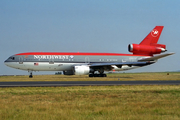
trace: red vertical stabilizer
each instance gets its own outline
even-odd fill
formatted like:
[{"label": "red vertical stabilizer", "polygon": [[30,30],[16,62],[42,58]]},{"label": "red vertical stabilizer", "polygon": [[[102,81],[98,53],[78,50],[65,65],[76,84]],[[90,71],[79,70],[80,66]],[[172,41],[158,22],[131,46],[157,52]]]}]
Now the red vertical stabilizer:
[{"label": "red vertical stabilizer", "polygon": [[152,45],[150,44],[154,45],[152,44],[157,44],[158,41],[164,26],[156,26],[144,39],[139,45]]}]

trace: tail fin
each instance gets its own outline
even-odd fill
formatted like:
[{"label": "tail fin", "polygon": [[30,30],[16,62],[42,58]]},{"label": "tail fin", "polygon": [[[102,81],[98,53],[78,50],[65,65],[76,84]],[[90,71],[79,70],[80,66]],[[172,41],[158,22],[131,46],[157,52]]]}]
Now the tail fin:
[{"label": "tail fin", "polygon": [[141,45],[150,45],[157,44],[158,41],[164,26],[156,26],[144,39],[140,44]]},{"label": "tail fin", "polygon": [[142,55],[146,55],[153,56],[153,54],[159,54],[168,50],[166,50],[166,45],[162,44],[157,44],[158,41],[164,26],[156,26],[143,40],[140,44],[129,44],[128,48],[129,52],[132,52],[133,54]]}]

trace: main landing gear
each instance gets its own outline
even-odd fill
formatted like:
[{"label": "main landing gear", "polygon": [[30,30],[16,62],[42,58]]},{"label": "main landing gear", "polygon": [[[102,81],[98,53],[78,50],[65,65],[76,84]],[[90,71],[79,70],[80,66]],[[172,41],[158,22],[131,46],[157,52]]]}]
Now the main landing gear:
[{"label": "main landing gear", "polygon": [[29,71],[30,75],[29,74],[29,78],[33,78],[33,76],[32,71]]},{"label": "main landing gear", "polygon": [[[104,73],[104,69],[102,68],[98,68],[100,69],[93,70],[90,72],[89,77],[107,77],[106,73],[105,75]],[[98,71],[99,74],[95,74],[95,71]]]},{"label": "main landing gear", "polygon": [[107,77],[107,75],[105,74],[89,74],[89,77]]}]

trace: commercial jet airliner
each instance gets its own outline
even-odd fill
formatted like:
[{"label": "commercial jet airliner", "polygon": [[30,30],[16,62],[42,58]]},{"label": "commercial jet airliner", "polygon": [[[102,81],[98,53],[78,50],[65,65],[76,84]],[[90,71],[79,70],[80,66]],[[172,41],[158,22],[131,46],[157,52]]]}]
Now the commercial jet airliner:
[{"label": "commercial jet airliner", "polygon": [[[91,53],[67,52],[69,53],[63,52],[33,52],[21,53],[10,56],[4,63],[8,66],[14,68],[28,71],[30,73],[29,78],[33,78],[32,72],[35,71],[63,71],[64,75],[89,75],[89,77],[106,77],[106,75],[103,71],[118,71],[127,70],[131,69],[146,66],[155,63],[159,59],[173,54],[175,53],[171,53],[161,54],[160,53],[167,51],[166,49],[166,45],[162,44],[157,44],[158,40],[160,36],[164,26],[156,26],[143,40],[140,44],[129,44],[128,47],[129,52],[131,52],[134,54],[130,54],[108,53]],[[156,55],[154,54],[159,54],[161,55]]]}]

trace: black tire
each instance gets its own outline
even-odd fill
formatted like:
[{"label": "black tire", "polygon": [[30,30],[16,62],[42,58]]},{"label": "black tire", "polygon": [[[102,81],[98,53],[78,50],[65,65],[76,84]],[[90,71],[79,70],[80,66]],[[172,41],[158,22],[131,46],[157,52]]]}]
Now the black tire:
[{"label": "black tire", "polygon": [[[94,74],[93,77],[103,77],[107,77],[107,75],[105,74]],[[89,78],[90,77],[91,77],[93,76],[90,76],[92,74],[89,74]]]},{"label": "black tire", "polygon": [[29,75],[29,78],[33,78],[33,76],[31,75]]},{"label": "black tire", "polygon": [[99,74],[98,77],[103,77],[103,74]]},{"label": "black tire", "polygon": [[99,77],[107,77],[107,75],[105,74],[100,74]]},{"label": "black tire", "polygon": [[94,75],[93,74],[89,74],[89,77],[94,77]]},{"label": "black tire", "polygon": [[94,77],[99,77],[99,74],[94,74]]}]

